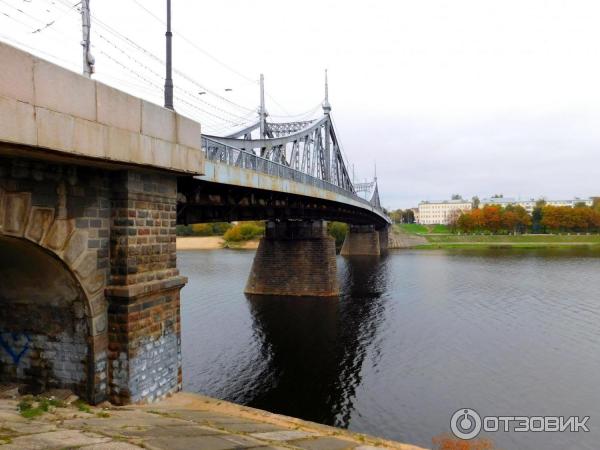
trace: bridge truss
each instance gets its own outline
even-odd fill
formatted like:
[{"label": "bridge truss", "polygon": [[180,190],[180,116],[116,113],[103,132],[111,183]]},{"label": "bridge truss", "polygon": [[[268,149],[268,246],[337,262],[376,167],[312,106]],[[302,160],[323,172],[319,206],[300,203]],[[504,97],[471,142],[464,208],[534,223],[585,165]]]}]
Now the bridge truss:
[{"label": "bridge truss", "polygon": [[357,197],[362,193],[366,195],[371,194],[368,202],[377,209],[381,210],[381,206],[376,181],[354,185],[345,162],[331,115],[331,107],[328,100],[328,87],[326,79],[323,107],[324,114],[321,118],[310,120],[286,122],[268,122],[264,104],[264,95],[261,76],[261,106],[258,112],[258,120],[251,125],[226,136],[203,135],[202,144],[208,160],[234,165],[296,180]]},{"label": "bridge truss", "polygon": [[330,116],[327,115],[321,119],[307,122],[266,123],[264,138],[252,138],[252,132],[260,128],[259,122],[237,133],[225,137],[211,136],[205,136],[205,144],[207,153],[214,157],[214,152],[226,152],[224,146],[232,147],[295,170],[307,175],[332,184],[352,193],[356,193],[347,169]]}]

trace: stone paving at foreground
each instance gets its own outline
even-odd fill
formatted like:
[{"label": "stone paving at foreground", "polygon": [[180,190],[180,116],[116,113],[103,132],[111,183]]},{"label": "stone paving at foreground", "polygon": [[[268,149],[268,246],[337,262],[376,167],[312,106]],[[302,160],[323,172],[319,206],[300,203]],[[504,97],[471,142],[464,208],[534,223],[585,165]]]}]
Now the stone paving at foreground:
[{"label": "stone paving at foreground", "polygon": [[282,449],[322,450],[326,449],[341,450],[345,449],[364,450],[387,449],[418,450],[418,447],[380,439],[289,417],[274,414],[190,393],[179,393],[159,403],[122,407],[116,407],[106,404],[104,408],[70,405],[63,407],[50,408],[48,412],[31,419],[23,418],[18,409],[19,399],[0,399],[0,450],[77,449],[135,450],[139,448],[173,450]]}]

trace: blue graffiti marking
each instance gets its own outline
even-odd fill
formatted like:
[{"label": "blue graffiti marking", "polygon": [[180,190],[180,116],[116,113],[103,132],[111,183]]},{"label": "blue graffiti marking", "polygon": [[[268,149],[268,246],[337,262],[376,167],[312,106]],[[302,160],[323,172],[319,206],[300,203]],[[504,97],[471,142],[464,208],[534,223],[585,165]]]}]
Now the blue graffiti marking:
[{"label": "blue graffiti marking", "polygon": [[[31,341],[30,336],[26,333],[5,333],[4,335],[0,332],[0,345],[11,357],[15,365],[18,365],[22,357],[26,354],[29,349],[29,345]],[[18,349],[19,341],[22,341],[23,337],[25,339],[25,343],[19,351]],[[4,336],[10,336],[11,344],[5,340]]]}]

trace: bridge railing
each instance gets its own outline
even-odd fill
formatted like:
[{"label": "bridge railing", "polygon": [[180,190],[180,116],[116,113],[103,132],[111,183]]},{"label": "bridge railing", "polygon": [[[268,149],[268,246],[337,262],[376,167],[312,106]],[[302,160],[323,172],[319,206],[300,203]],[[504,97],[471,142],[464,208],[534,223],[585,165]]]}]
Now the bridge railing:
[{"label": "bridge railing", "polygon": [[377,207],[367,200],[359,196],[353,191],[344,189],[334,184],[320,179],[284,165],[259,156],[244,150],[239,149],[206,137],[202,137],[202,148],[207,160],[223,164],[230,165],[305,184],[340,194],[366,205],[384,214],[382,208]]}]

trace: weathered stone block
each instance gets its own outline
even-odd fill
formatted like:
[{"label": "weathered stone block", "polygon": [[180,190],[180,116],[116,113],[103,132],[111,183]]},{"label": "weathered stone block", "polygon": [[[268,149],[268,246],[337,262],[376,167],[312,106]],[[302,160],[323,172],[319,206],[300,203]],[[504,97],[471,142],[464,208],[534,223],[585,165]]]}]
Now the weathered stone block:
[{"label": "weathered stone block", "polygon": [[104,124],[137,133],[141,132],[141,100],[116,89],[105,85],[96,81],[97,105],[97,113],[98,121]]},{"label": "weathered stone block", "polygon": [[96,122],[93,122],[76,118],[74,123],[73,134],[73,151],[81,154],[87,156],[99,158],[104,158],[106,155],[106,150],[108,138],[108,131],[106,126]]},{"label": "weathered stone block", "polygon": [[36,121],[38,133],[38,145],[56,150],[79,154],[85,156],[100,158],[105,157],[108,138],[108,131],[106,126],[98,123],[78,118],[65,114],[48,110],[44,108],[36,108]]},{"label": "weathered stone block", "polygon": [[35,121],[34,109],[32,105],[0,96],[0,141],[11,142],[29,145],[37,145],[37,137]]},{"label": "weathered stone block", "polygon": [[172,158],[173,154],[176,150],[176,145],[170,142],[167,142],[160,139],[152,139],[152,149],[153,159],[154,165],[165,167],[173,167]]},{"label": "weathered stone block", "polygon": [[199,123],[179,114],[176,114],[177,134],[177,143],[197,150],[201,150],[201,127]]},{"label": "weathered stone block", "polygon": [[14,236],[23,236],[27,222],[29,211],[31,195],[28,193],[6,193],[4,201],[4,210],[3,233]]},{"label": "weathered stone block", "polygon": [[63,219],[56,219],[53,223],[44,241],[45,245],[46,246],[55,251],[59,251],[62,250],[75,227],[73,220]]},{"label": "weathered stone block", "polygon": [[92,121],[96,121],[96,87],[94,81],[56,65],[40,60],[36,60],[34,66],[35,105]]},{"label": "weathered stone block", "polygon": [[178,144],[174,147],[172,155],[172,160],[171,162],[173,167],[187,167],[187,147]]},{"label": "weathered stone block", "polygon": [[38,243],[42,241],[49,229],[54,219],[54,208],[32,207],[28,224],[25,234],[26,238]]},{"label": "weathered stone block", "polygon": [[88,237],[88,232],[83,230],[75,230],[70,237],[64,251],[63,257],[65,261],[68,265],[73,266],[75,262],[78,258],[82,256],[87,249]]},{"label": "weathered stone block", "polygon": [[171,142],[176,142],[176,132],[175,113],[172,111],[146,101],[142,101],[142,106],[141,133],[149,136]]},{"label": "weathered stone block", "polygon": [[204,159],[204,153],[195,149],[187,148],[186,153],[187,151],[187,163],[185,167],[190,171],[199,173],[203,174],[205,172]]},{"label": "weathered stone block", "polygon": [[0,96],[3,96],[32,104],[34,100],[33,77],[33,70],[34,58],[29,54],[1,42],[0,43],[0,59],[1,63],[0,78]]},{"label": "weathered stone block", "polygon": [[108,321],[106,311],[94,317],[90,318],[89,323],[90,321],[90,330],[91,336],[96,336],[106,332],[107,330]]},{"label": "weathered stone block", "polygon": [[85,279],[89,277],[97,268],[97,251],[90,250],[85,253],[80,259],[78,259],[76,264],[73,268],[80,279]]},{"label": "weathered stone block", "polygon": [[95,295],[89,297],[88,305],[90,310],[85,312],[90,317],[96,316],[107,309],[107,302],[103,291]]},{"label": "weathered stone block", "polygon": [[[92,296],[98,293],[101,289],[105,287],[106,283],[106,276],[104,272],[100,270],[97,270],[85,278],[81,279],[82,284],[84,289],[88,295]],[[100,269],[99,264],[96,268]]]},{"label": "weathered stone block", "polygon": [[120,161],[130,161],[140,163],[149,160],[149,158],[141,154],[141,148],[142,136],[138,133],[114,127],[108,127],[108,140],[106,152],[106,156],[110,159]]},{"label": "weathered stone block", "polygon": [[71,116],[52,111],[44,108],[36,107],[36,120],[38,143],[40,146],[62,151],[73,152],[73,132],[75,125],[75,119]]}]

